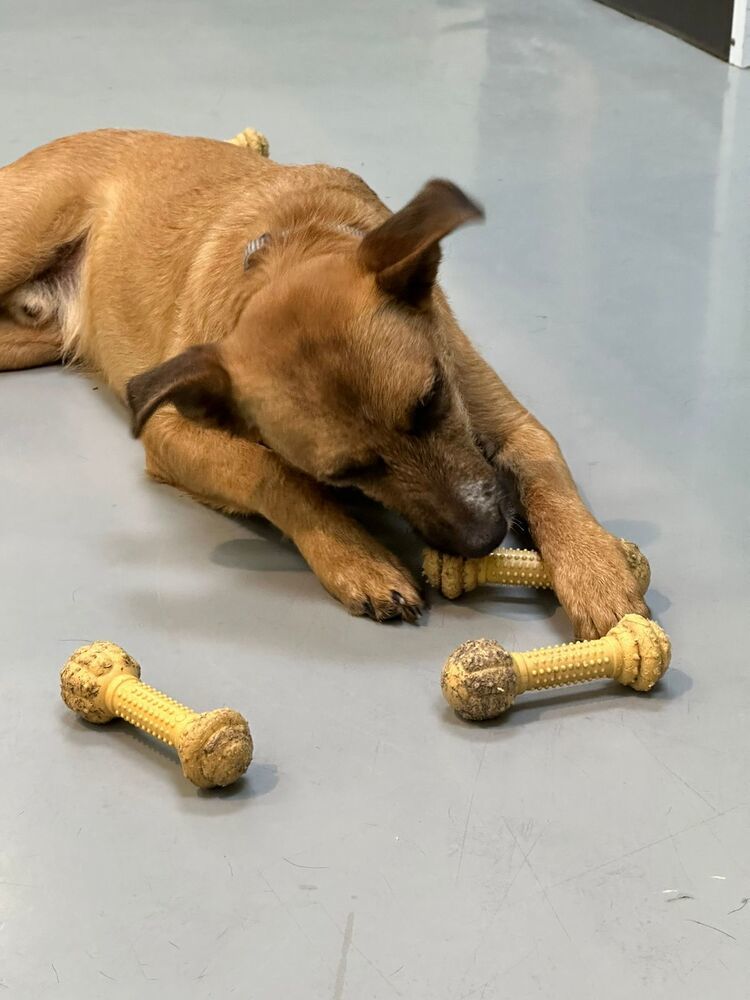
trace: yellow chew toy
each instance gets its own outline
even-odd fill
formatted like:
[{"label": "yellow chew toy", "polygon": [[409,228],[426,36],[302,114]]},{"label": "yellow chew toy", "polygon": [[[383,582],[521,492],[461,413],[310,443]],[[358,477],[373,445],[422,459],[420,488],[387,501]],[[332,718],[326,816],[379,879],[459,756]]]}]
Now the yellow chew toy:
[{"label": "yellow chew toy", "polygon": [[460,716],[470,720],[485,720],[497,717],[507,710],[518,695],[526,691],[578,684],[607,677],[640,691],[648,691],[665,673],[670,663],[671,647],[669,638],[657,624],[640,616],[631,614],[626,616],[601,639],[541,648],[525,652],[509,652],[493,640],[483,639],[466,641],[452,653],[443,668],[441,684],[444,697]]},{"label": "yellow chew toy", "polygon": [[247,148],[260,155],[267,158],[270,152],[268,140],[263,134],[256,130],[250,128],[246,128],[231,139],[227,141],[231,144]]},{"label": "yellow chew toy", "polygon": [[174,748],[179,756],[185,777],[201,788],[230,785],[246,771],[252,759],[253,744],[246,720],[236,711],[226,708],[199,714],[140,681],[140,667],[122,648],[110,642],[100,641],[80,648],[70,656],[61,673],[61,694],[66,705],[90,723],[105,723],[118,716]]},{"label": "yellow chew toy", "polygon": [[[431,549],[425,550],[423,572],[429,584],[440,591],[447,598],[453,599],[486,583],[541,588],[552,588],[551,576],[539,553],[533,550],[500,548],[485,557],[470,559],[444,554]],[[644,595],[650,583],[650,568],[647,560],[635,543],[620,538],[624,553],[641,591]]]}]

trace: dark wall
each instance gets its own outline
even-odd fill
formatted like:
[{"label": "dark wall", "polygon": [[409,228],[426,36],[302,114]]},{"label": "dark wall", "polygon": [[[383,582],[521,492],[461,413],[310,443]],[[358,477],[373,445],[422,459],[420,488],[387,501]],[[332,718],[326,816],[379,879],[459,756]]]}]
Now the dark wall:
[{"label": "dark wall", "polygon": [[630,15],[657,25],[726,60],[729,54],[733,6],[733,0],[598,0],[607,5]]}]

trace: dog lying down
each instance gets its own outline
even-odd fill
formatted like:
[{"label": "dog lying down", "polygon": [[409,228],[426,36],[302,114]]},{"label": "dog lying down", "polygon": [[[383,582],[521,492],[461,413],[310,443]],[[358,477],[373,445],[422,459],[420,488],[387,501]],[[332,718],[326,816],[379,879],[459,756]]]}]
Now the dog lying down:
[{"label": "dog lying down", "polygon": [[353,614],[414,621],[422,608],[420,589],[398,559],[344,512],[335,488],[353,487],[403,516],[431,546],[463,556],[482,556],[500,544],[506,532],[508,495],[515,496],[578,637],[600,636],[628,612],[649,615],[617,541],[601,527],[582,503],[555,440],[515,398],[465,337],[436,282],[441,241],[459,226],[481,219],[482,210],[451,182],[433,180],[393,215],[358,176],[326,165],[286,166],[224,142],[135,131],[106,130],[59,139],[0,169],[0,369],[9,371],[72,359],[99,373],[131,410],[133,432],[144,442],[148,474],[222,511],[263,515],[293,540],[325,588]]}]

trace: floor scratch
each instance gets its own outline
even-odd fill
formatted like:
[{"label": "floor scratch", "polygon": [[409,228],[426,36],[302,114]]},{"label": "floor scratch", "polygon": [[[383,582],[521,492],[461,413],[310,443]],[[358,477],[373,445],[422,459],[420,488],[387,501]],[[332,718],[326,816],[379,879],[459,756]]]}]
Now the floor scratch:
[{"label": "floor scratch", "polygon": [[747,906],[750,901],[750,897],[745,897],[741,900],[740,905],[729,911],[728,910],[728,915],[734,913],[739,912]]},{"label": "floor scratch", "polygon": [[524,867],[527,865],[533,874],[529,860],[528,860],[549,825],[549,821],[545,823],[543,827],[527,851],[523,850],[507,819],[504,819],[505,826],[513,839],[516,846],[522,855],[522,860],[504,893],[496,910],[497,913],[502,909],[516,881]]},{"label": "floor scratch", "polygon": [[312,944],[312,941],[296,917],[271,884],[262,871],[257,871],[258,875],[266,885],[284,912],[309,944]]},{"label": "floor scratch", "polygon": [[572,938],[558,912],[551,900],[547,890],[536,874],[532,866],[530,864],[529,866],[540,888],[542,893],[557,922],[568,940],[572,943]]},{"label": "floor scratch", "polygon": [[733,940],[737,940],[735,936],[713,925],[697,920],[690,918],[686,918],[691,922],[715,931]]},{"label": "floor scratch", "polygon": [[[394,995],[401,997],[401,993],[377,964],[359,947],[355,943],[351,943],[351,950],[361,957],[364,962],[377,974]],[[331,923],[340,931],[337,923],[333,918],[325,905],[321,904],[321,908]]]},{"label": "floor scratch", "polygon": [[51,963],[51,967],[55,975],[58,985],[60,984],[60,978],[58,972],[54,964],[55,963]]},{"label": "floor scratch", "polygon": [[662,760],[634,730],[630,731],[650,756],[663,768],[712,810],[715,819],[718,812],[715,806],[680,774]]},{"label": "floor scratch", "polygon": [[[524,860],[521,866],[527,865],[545,900],[560,927],[567,938],[572,943],[571,935],[552,902],[547,889],[543,884],[530,861],[529,857],[539,839],[546,829],[547,823],[528,851],[524,854],[523,850],[507,819],[504,820],[505,825],[518,848],[524,856]],[[507,897],[507,892],[503,900]]]},{"label": "floor scratch", "polygon": [[458,864],[455,879],[456,883],[459,878],[462,866],[469,826],[470,821],[473,809],[474,800],[479,777],[484,763],[487,750],[487,742],[485,742],[475,776],[465,822],[461,844]]},{"label": "floor scratch", "polygon": [[402,995],[378,965],[369,958],[357,945],[353,945],[352,950],[358,954],[378,975],[394,994],[398,996]]},{"label": "floor scratch", "polygon": [[590,867],[558,880],[551,884],[552,889],[587,876],[603,869],[616,862],[621,862],[651,848],[659,845],[675,837],[681,836],[707,825],[720,818],[745,807],[750,803],[742,802],[718,813],[651,841],[645,843],[627,852]]},{"label": "floor scratch", "polygon": [[352,943],[354,920],[354,912],[350,912],[348,915],[342,942],[341,953],[337,970],[333,996],[333,1000],[342,1000],[345,982],[347,962],[350,948]]},{"label": "floor scratch", "polygon": [[671,836],[670,841],[673,851],[683,873],[686,884],[690,884],[691,880],[690,876],[687,871],[683,862],[677,843],[675,836]]}]

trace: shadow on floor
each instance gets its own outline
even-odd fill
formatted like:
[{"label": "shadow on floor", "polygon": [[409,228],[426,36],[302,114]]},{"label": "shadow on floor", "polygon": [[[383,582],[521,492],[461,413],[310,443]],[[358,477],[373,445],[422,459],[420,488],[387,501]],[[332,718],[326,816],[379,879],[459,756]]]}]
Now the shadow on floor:
[{"label": "shadow on floor", "polygon": [[[147,771],[155,777],[159,770],[164,780],[172,784],[176,793],[187,802],[214,801],[217,812],[226,812],[238,807],[245,800],[257,798],[272,791],[278,783],[278,771],[275,764],[260,761],[251,763],[249,770],[240,780],[225,788],[209,789],[197,789],[183,776],[178,756],[175,751],[138,729],[118,719],[103,726],[89,723],[78,717],[66,715],[64,721],[66,738],[77,745],[92,744],[92,749],[106,739],[113,740],[119,744],[118,752],[125,756],[141,758],[145,776]],[[215,800],[220,800],[221,808]]]}]

